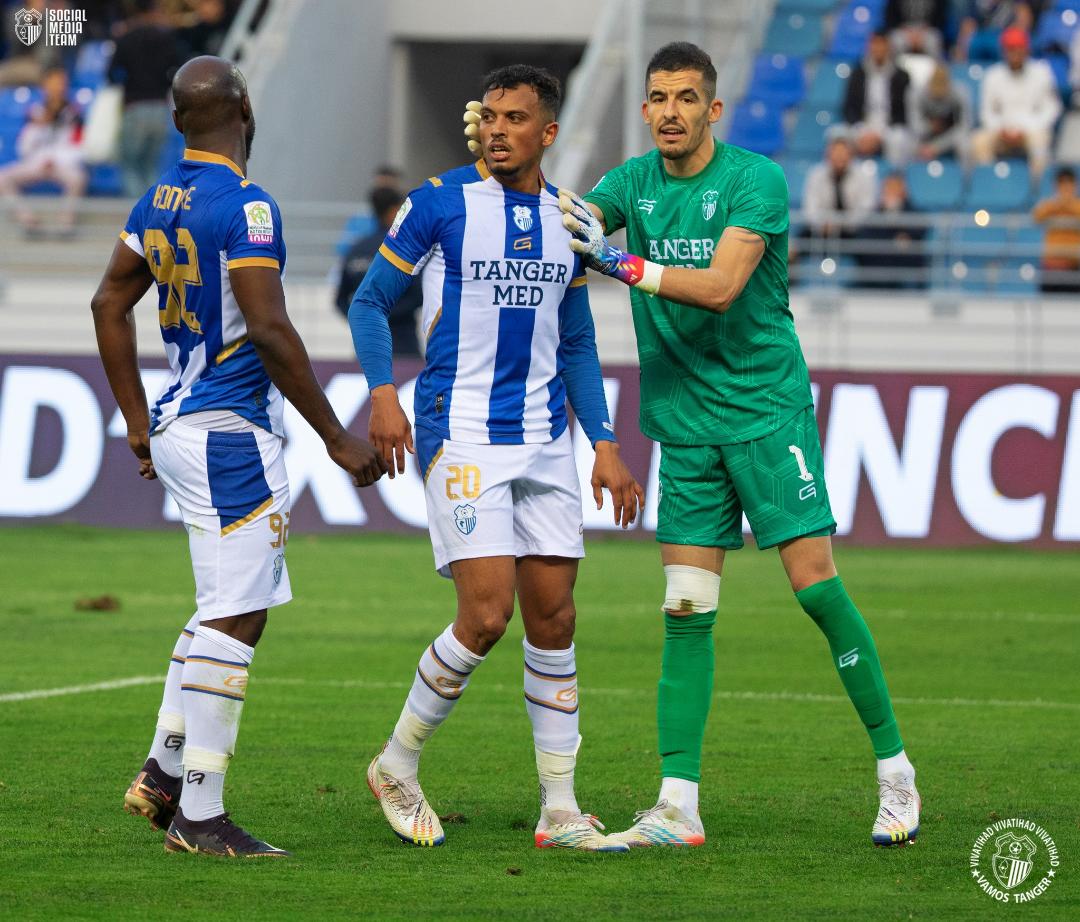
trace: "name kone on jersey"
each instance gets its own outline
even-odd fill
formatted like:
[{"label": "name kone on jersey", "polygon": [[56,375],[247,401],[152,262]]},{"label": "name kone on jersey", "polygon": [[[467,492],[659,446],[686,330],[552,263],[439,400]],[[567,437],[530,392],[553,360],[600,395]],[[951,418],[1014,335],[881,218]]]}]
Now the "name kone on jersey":
[{"label": "name kone on jersey", "polygon": [[495,281],[493,302],[495,306],[536,307],[543,303],[544,289],[538,284],[497,284],[517,282],[544,283],[561,286],[566,284],[569,266],[565,263],[522,259],[504,259],[500,260],[471,260],[468,264],[472,272],[471,281]]}]

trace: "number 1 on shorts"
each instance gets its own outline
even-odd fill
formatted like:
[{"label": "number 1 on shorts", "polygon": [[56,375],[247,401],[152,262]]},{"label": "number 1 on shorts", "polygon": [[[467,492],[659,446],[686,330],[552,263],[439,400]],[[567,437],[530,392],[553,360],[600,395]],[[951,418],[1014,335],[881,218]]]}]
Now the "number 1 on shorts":
[{"label": "number 1 on shorts", "polygon": [[805,462],[805,457],[801,448],[793,444],[788,446],[789,452],[793,454],[798,465],[799,469],[799,476],[802,481],[812,481],[815,477],[808,469]]}]

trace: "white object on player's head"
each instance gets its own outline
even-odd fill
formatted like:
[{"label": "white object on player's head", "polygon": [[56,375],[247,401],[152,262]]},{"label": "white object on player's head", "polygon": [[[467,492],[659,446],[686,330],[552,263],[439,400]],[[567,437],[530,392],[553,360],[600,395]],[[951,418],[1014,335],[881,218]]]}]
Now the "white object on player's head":
[{"label": "white object on player's head", "polygon": [[483,154],[479,138],[479,126],[481,119],[482,104],[478,101],[472,100],[467,103],[463,115],[463,120],[465,124],[464,133],[469,152],[478,158]]}]

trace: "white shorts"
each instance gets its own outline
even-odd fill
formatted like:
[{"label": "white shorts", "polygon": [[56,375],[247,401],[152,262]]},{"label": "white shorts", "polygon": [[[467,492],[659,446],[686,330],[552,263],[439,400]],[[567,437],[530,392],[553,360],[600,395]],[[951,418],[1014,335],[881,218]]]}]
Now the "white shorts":
[{"label": "white shorts", "polygon": [[208,431],[187,426],[177,419],[151,438],[151,455],[157,475],[179,507],[187,530],[201,621],[244,614],[287,603],[292,598],[285,558],[290,502],[287,476],[283,460],[282,439],[262,429],[243,432]]},{"label": "white shorts", "polygon": [[532,555],[578,558],[584,557],[581,497],[571,440],[568,430],[550,443],[505,445],[475,444],[438,439],[421,430],[417,433],[419,458],[425,473],[425,497],[436,568],[442,576],[451,576],[449,565],[454,560],[507,555],[517,558]]}]

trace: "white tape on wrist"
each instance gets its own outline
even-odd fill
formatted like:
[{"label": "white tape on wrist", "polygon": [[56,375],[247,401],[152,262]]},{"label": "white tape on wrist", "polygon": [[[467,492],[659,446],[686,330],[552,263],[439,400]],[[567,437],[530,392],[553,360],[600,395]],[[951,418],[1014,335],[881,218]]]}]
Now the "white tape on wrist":
[{"label": "white tape on wrist", "polygon": [[656,294],[660,286],[663,270],[663,266],[647,260],[643,260],[643,274],[641,279],[633,286],[639,288],[651,295]]}]

